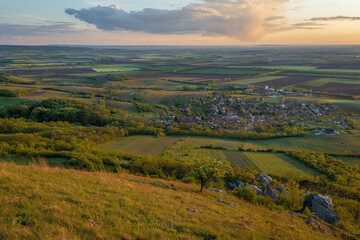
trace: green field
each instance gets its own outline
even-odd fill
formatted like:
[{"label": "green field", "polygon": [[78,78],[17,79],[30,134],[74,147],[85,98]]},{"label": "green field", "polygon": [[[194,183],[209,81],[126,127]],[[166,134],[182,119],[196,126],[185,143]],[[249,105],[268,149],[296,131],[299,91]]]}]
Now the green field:
[{"label": "green field", "polygon": [[150,136],[133,136],[129,137],[126,137],[118,139],[114,141],[103,144],[97,146],[97,148],[110,152],[115,151],[121,152],[129,154],[146,155],[151,155],[153,156],[161,154],[167,147],[173,144],[181,138],[177,137],[167,137],[157,138]]},{"label": "green field", "polygon": [[128,113],[132,113],[135,114],[139,113],[139,111],[137,107],[134,103],[124,102],[110,100],[106,102],[106,105],[111,108],[119,109]]},{"label": "green field", "polygon": [[335,152],[342,152],[346,151],[359,152],[360,150],[360,136],[350,135],[321,135],[319,136],[293,137],[289,138],[283,138],[262,140],[252,141],[247,141],[247,143],[253,145],[253,147],[258,148],[288,150],[302,151],[303,150],[315,151],[328,153]]},{"label": "green field", "polygon": [[[220,150],[200,148],[184,148],[184,147],[174,151],[171,150],[167,152],[173,153],[172,157],[178,157],[190,160],[197,158],[203,159],[208,158],[212,158],[222,160],[227,160],[234,167],[239,166],[237,167],[243,168],[250,167],[255,170],[259,172],[263,172],[269,174],[285,176],[319,176],[320,174],[315,170],[296,160],[281,153],[265,153],[245,152],[224,150]],[[177,147],[182,145],[183,141],[175,143]]]},{"label": "green field", "polygon": [[236,80],[228,82],[226,83],[229,84],[253,84],[268,81],[280,79],[285,77],[283,76],[267,76],[265,77],[254,78],[244,79]]},{"label": "green field", "polygon": [[93,67],[91,68],[94,70],[101,73],[104,72],[125,72],[140,71],[142,70],[140,66],[139,65],[127,64],[120,64],[118,65],[101,65]]},{"label": "green field", "polygon": [[360,157],[335,157],[335,158],[344,162],[345,163],[352,165],[358,165],[360,168]]},{"label": "green field", "polygon": [[193,91],[161,91],[147,90],[139,97],[139,102],[146,103],[152,105],[158,104],[169,105],[176,103],[174,102],[182,103],[186,103],[189,97],[201,96],[202,95],[207,94],[203,92]]},{"label": "green field", "polygon": [[[184,84],[170,81],[164,79],[150,78],[137,78],[139,79],[135,79],[119,82],[108,82],[109,85],[110,83],[112,87],[132,89],[141,88],[168,90],[175,90],[180,87],[184,86]],[[190,86],[187,83],[186,86]]]},{"label": "green field", "polygon": [[235,165],[244,160],[241,159],[246,159],[250,161],[262,172],[275,175],[287,176],[291,175],[296,176],[320,176],[319,172],[292,158],[280,153],[264,153],[242,152],[236,152],[239,157],[238,159],[234,158],[231,159],[231,163]]},{"label": "green field", "polygon": [[22,99],[11,97],[4,97],[0,96],[0,106],[9,106],[14,105],[18,103],[20,103],[24,100]]},{"label": "green field", "polygon": [[268,72],[269,71],[263,70],[252,70],[244,69],[226,68],[206,68],[202,69],[196,69],[192,70],[184,71],[181,73],[190,74],[220,74],[235,75],[239,74],[239,75],[243,74],[244,75],[253,75],[260,74]]},{"label": "green field", "polygon": [[23,98],[35,99],[44,100],[51,98],[69,98],[71,94],[67,92],[56,91],[48,90],[38,90],[38,91]]},{"label": "green field", "polygon": [[212,138],[202,137],[191,137],[187,138],[175,146],[186,146],[190,148],[194,148],[211,144],[229,149],[236,150],[240,147],[259,149],[269,149],[288,150],[301,151],[305,150],[316,151],[327,153],[349,151],[356,152],[360,152],[360,136],[356,135],[322,135],[320,136],[292,137],[288,138],[282,138],[259,140],[251,140],[247,141],[241,140],[232,140]]},{"label": "green field", "polygon": [[171,149],[176,150],[178,150],[182,148],[186,148],[190,149],[192,148],[196,148],[212,144],[215,147],[221,147],[232,150],[236,150],[240,147],[244,147],[244,143],[241,142],[236,140],[222,139],[217,138],[197,137],[183,137],[183,140],[172,147]]}]

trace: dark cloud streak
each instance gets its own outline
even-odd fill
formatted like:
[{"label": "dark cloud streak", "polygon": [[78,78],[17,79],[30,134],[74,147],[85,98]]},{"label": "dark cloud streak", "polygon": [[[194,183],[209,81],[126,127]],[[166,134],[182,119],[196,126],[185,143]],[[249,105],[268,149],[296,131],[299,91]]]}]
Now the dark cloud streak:
[{"label": "dark cloud streak", "polygon": [[326,17],[318,17],[310,19],[310,21],[360,21],[360,17],[353,17],[338,15],[340,16]]}]

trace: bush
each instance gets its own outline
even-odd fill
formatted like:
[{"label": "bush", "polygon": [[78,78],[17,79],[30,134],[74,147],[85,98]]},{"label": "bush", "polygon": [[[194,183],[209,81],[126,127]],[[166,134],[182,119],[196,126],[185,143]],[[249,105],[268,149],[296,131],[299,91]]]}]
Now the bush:
[{"label": "bush", "polygon": [[245,200],[252,203],[255,203],[257,198],[256,191],[250,187],[246,186],[242,189],[240,188],[242,187],[238,187],[233,190],[233,194],[236,196]]}]

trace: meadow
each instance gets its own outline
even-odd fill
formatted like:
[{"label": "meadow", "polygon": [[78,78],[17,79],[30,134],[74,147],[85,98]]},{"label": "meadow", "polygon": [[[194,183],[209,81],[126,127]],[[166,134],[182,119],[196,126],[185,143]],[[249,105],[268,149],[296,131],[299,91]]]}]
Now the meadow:
[{"label": "meadow", "polygon": [[[208,191],[198,194],[198,186],[178,182],[147,178],[125,174],[120,175],[101,172],[91,173],[87,172],[48,167],[45,162],[41,165],[35,164],[24,166],[1,162],[0,167],[0,194],[2,198],[0,205],[0,239],[113,239],[249,239],[253,238],[258,239],[270,238],[279,239],[337,239],[343,233],[324,225],[325,234],[308,226],[302,216],[291,216],[283,212],[273,211],[266,208],[254,205],[230,195],[222,195]],[[218,202],[219,198],[236,204],[232,207]],[[189,209],[197,211],[192,213]]]}]

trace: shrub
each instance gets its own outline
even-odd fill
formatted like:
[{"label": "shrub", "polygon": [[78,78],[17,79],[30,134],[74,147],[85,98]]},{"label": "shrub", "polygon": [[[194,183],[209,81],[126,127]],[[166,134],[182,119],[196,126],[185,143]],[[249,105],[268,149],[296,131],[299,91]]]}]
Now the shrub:
[{"label": "shrub", "polygon": [[242,187],[238,187],[233,190],[233,194],[236,196],[245,200],[252,203],[256,203],[255,202],[257,198],[256,191],[250,187],[246,186],[242,189],[240,188]]}]

